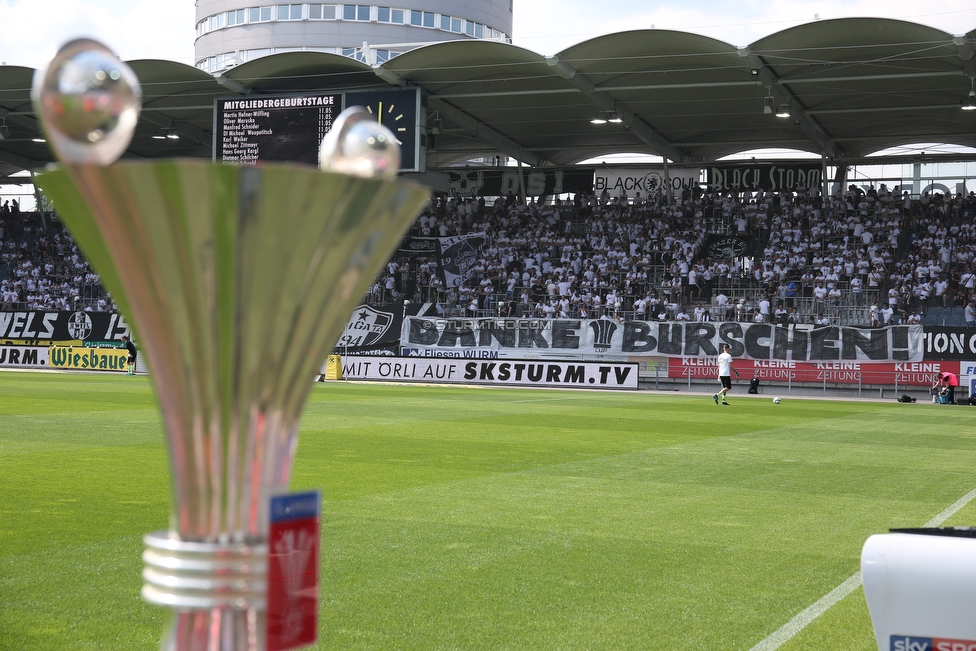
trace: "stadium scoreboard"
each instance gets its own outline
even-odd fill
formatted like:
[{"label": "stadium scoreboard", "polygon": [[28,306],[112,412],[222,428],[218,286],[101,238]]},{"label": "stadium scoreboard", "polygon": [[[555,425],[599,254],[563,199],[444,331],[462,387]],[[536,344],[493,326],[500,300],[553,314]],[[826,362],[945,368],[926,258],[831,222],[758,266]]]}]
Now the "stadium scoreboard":
[{"label": "stadium scoreboard", "polygon": [[256,165],[259,161],[294,162],[316,166],[318,159],[318,144],[332,126],[333,120],[342,111],[342,93],[310,94],[282,97],[249,97],[230,99],[218,99],[215,114],[216,124],[214,161],[242,165]]},{"label": "stadium scoreboard", "polygon": [[420,88],[319,92],[290,95],[241,96],[215,99],[213,158],[215,162],[252,166],[262,162],[289,162],[318,166],[319,145],[341,111],[347,106],[363,106],[393,133],[401,147],[401,172],[421,172],[425,170],[426,120],[426,106]]}]

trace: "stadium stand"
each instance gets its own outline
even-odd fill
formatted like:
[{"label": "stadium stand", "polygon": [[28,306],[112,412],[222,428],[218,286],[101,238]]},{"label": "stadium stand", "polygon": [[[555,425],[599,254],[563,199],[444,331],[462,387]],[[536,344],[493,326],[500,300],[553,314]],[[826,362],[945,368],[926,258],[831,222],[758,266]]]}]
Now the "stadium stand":
[{"label": "stadium stand", "polygon": [[[967,325],[963,306],[974,299],[976,244],[976,194],[910,198],[907,193],[882,186],[865,190],[852,186],[823,200],[817,190],[748,193],[695,191],[668,204],[664,196],[646,197],[577,196],[570,200],[520,202],[500,196],[492,206],[473,198],[438,196],[420,216],[407,237],[442,237],[483,233],[486,239],[469,278],[458,287],[444,287],[436,256],[395,256],[367,293],[366,303],[406,300],[435,303],[444,315],[669,320],[724,320],[863,325],[917,322],[933,325]],[[55,214],[27,213],[8,205],[0,208],[0,297],[4,310],[112,310],[111,299]],[[702,258],[702,244],[708,232],[746,235],[758,244],[753,258],[720,260]]]},{"label": "stadium stand", "polygon": [[52,213],[20,212],[15,200],[12,205],[6,202],[0,209],[0,307],[4,310],[69,310],[108,311],[113,309],[110,297],[103,291],[98,278],[80,252],[68,232]]},{"label": "stadium stand", "polygon": [[[695,193],[668,206],[662,196],[647,198],[576,197],[574,201],[520,204],[500,199],[490,209],[473,199],[439,197],[419,218],[410,235],[417,237],[439,237],[483,233],[488,238],[470,278],[458,288],[443,287],[435,256],[394,259],[366,297],[375,304],[401,298],[438,304],[445,315],[644,319],[776,320],[784,322],[878,325],[921,321],[965,324],[961,306],[973,298],[976,194],[910,199],[906,192],[882,186],[865,190],[853,186],[822,201],[817,190],[779,193]],[[699,255],[705,233],[740,233],[759,241],[759,249],[748,269],[741,260],[703,260]]]}]

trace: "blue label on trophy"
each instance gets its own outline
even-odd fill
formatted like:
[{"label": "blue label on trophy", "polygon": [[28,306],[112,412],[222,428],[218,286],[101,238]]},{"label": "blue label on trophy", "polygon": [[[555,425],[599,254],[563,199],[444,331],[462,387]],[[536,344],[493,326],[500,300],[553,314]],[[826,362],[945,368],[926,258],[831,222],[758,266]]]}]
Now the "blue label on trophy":
[{"label": "blue label on trophy", "polygon": [[320,510],[320,494],[317,490],[307,492],[290,494],[272,497],[271,502],[270,519],[271,523],[278,523],[297,519],[318,517]]}]

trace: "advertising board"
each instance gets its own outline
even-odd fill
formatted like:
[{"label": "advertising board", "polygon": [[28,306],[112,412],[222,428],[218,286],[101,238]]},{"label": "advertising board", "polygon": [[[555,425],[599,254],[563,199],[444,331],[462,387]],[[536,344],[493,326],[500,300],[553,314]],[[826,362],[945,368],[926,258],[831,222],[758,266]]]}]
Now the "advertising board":
[{"label": "advertising board", "polygon": [[459,360],[400,358],[356,356],[343,359],[342,367],[343,377],[348,380],[371,380],[434,383],[483,384],[499,386],[580,388],[603,389],[637,389],[638,377],[638,365],[634,363],[592,362],[568,362],[529,360]]},{"label": "advertising board", "polygon": [[[807,362],[788,360],[770,360],[736,359],[734,366],[739,373],[738,381],[745,382],[757,377],[760,381],[847,384],[874,384],[914,386],[930,386],[942,372],[958,372],[958,363],[938,361],[881,363],[860,361],[833,361]],[[718,380],[716,358],[696,357],[670,358],[668,366],[668,377],[672,379],[709,379]]]},{"label": "advertising board", "polygon": [[0,345],[0,367],[19,368],[45,368],[48,364],[48,359],[49,347],[43,346]]}]

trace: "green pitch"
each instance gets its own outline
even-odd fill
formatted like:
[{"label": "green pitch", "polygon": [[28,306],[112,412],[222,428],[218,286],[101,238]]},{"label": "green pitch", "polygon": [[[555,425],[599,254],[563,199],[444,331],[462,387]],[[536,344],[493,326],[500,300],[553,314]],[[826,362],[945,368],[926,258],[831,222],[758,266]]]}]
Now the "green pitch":
[{"label": "green pitch", "polygon": [[[856,572],[865,538],[896,526],[921,526],[976,487],[976,410],[934,405],[785,399],[782,404],[730,394],[731,407],[716,406],[708,395],[509,390],[329,383],[315,386],[302,424],[292,487],[323,489],[320,649],[749,649]],[[0,373],[0,650],[156,649],[163,626],[163,610],[140,602],[142,534],[168,526],[169,478],[161,425],[148,379],[112,376]],[[863,594],[859,588],[786,644],[783,649],[876,649]],[[946,524],[974,524],[976,509],[971,503]]]}]

